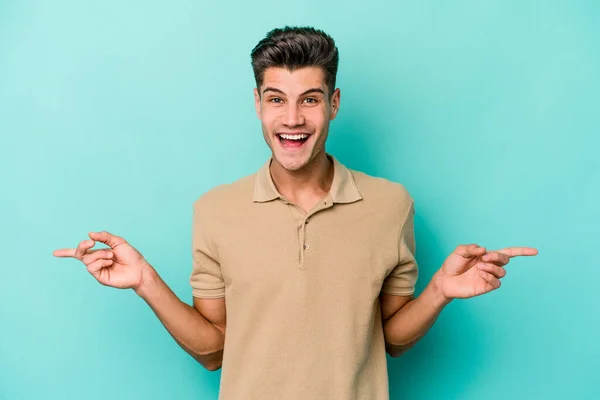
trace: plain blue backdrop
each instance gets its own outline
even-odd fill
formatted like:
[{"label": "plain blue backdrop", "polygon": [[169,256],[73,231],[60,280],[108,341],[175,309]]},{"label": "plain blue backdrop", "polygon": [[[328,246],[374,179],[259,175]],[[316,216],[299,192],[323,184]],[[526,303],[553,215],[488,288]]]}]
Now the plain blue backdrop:
[{"label": "plain blue backdrop", "polygon": [[474,242],[492,249],[520,245],[538,247],[540,256],[512,261],[502,287],[489,295],[450,304],[428,335],[404,357],[389,360],[392,399],[600,399],[598,263],[600,173],[599,140],[600,3],[596,1],[348,1],[326,2],[88,1],[0,1],[0,335],[0,399],[217,399],[220,372],[207,372],[178,347],[145,304],[131,292],[101,287],[78,261],[52,258],[54,248],[76,246],[90,231],[105,229],[125,237],[145,255],[176,293],[187,303],[192,300],[188,279],[191,267],[191,213],[193,201],[208,189],[254,172],[269,156],[253,107],[250,49],[272,28],[287,25],[313,25],[333,35],[341,52],[338,85],[342,91],[342,109],[333,124],[327,150],[351,168],[404,183],[416,201],[417,254],[421,269],[418,292],[457,244]]}]

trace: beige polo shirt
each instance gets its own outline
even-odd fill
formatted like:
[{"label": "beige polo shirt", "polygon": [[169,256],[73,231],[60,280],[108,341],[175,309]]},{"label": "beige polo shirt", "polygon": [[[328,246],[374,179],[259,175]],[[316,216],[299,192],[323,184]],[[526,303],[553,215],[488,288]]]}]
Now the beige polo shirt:
[{"label": "beige polo shirt", "polygon": [[193,269],[190,280],[194,297],[217,298],[225,296],[227,318],[219,400],[379,400],[388,399],[388,379],[379,295],[381,291],[397,295],[412,295],[418,274],[414,255],[413,202],[407,190],[400,184],[348,169],[329,154],[334,166],[334,175],[330,193],[308,213],[283,198],[275,188],[269,170],[270,159],[257,173],[230,184],[218,186],[200,197],[194,204],[193,241]]}]

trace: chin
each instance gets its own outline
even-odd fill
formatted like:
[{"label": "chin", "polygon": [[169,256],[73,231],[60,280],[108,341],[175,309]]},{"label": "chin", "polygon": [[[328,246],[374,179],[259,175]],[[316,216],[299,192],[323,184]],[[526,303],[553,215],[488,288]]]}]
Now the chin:
[{"label": "chin", "polygon": [[274,157],[279,164],[286,170],[291,171],[296,171],[300,170],[306,166],[309,161],[309,157],[305,156],[296,155],[292,156],[285,154],[279,154],[275,153]]}]

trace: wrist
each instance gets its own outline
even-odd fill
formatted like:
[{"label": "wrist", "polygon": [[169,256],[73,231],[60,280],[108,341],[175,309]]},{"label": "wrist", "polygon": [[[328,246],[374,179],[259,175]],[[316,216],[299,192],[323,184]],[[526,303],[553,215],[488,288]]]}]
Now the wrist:
[{"label": "wrist", "polygon": [[442,308],[451,302],[454,299],[445,296],[443,290],[443,283],[445,274],[440,270],[434,274],[432,279],[426,289],[429,293],[430,302],[436,307]]},{"label": "wrist", "polygon": [[148,263],[144,263],[144,265],[142,268],[140,281],[138,285],[132,288],[136,293],[136,294],[144,299],[147,299],[149,295],[156,286],[160,279],[155,269]]}]

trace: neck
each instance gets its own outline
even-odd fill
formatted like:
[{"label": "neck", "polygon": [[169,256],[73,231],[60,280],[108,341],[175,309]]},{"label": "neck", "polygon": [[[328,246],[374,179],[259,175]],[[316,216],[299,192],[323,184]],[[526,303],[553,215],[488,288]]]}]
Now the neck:
[{"label": "neck", "polygon": [[331,161],[327,156],[325,151],[322,151],[317,157],[300,170],[294,171],[287,170],[280,165],[274,157],[273,158],[270,167],[270,172],[274,183],[277,189],[284,197],[293,202],[301,201],[308,197],[323,197],[329,192],[333,178],[333,165]]}]

